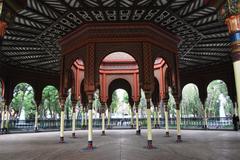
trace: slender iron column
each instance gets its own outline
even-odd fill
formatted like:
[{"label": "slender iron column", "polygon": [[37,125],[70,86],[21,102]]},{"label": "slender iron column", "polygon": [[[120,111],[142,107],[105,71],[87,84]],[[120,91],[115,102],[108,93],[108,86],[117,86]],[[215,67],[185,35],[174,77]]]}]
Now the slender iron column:
[{"label": "slender iron column", "polygon": [[72,112],[73,110],[72,115],[72,138],[76,138],[75,130],[76,126],[76,109],[77,101],[73,100],[72,101],[72,108],[73,106],[72,110],[73,108]]},{"label": "slender iron column", "polygon": [[111,127],[110,123],[111,115],[111,110],[110,106],[107,106],[108,110],[107,108],[108,112],[108,121],[107,128],[110,129]]},{"label": "slender iron column", "polygon": [[102,125],[102,136],[105,136],[105,103],[102,103],[102,104],[101,108],[102,106],[101,111]]},{"label": "slender iron column", "polygon": [[150,98],[148,98],[147,101],[147,147],[148,149],[152,149],[153,148],[152,141],[152,131],[151,116],[151,111],[150,107],[151,109]]},{"label": "slender iron column", "polygon": [[181,125],[180,111],[179,101],[177,99],[176,108],[176,113],[177,127],[177,142],[181,142],[182,141],[181,138],[181,130],[180,123]]},{"label": "slender iron column", "polygon": [[161,108],[157,107],[157,127],[160,128],[160,109]]},{"label": "slender iron column", "polygon": [[39,105],[37,104],[35,115],[35,119],[34,130],[36,132],[38,132],[38,111]]},{"label": "slender iron column", "polygon": [[94,95],[90,94],[88,96],[88,149],[91,150],[93,149],[93,134],[92,119],[93,121],[92,116],[92,110],[93,96]]},{"label": "slender iron column", "polygon": [[133,120],[134,115],[133,106],[129,106],[131,107],[131,120],[130,125],[131,123],[131,127],[132,129],[134,125]]},{"label": "slender iron column", "polygon": [[82,105],[81,118],[82,116],[81,127],[84,128],[84,123],[85,125],[84,120],[84,116],[85,118],[84,112],[85,114],[84,107]]},{"label": "slender iron column", "polygon": [[61,115],[60,128],[60,143],[64,143],[64,117],[65,103],[65,99],[67,98],[62,97],[60,100],[61,111]]},{"label": "slender iron column", "polygon": [[169,134],[169,130],[168,117],[168,107],[167,102],[168,104],[168,99],[166,99],[163,101],[164,105],[164,109],[165,121],[165,133],[166,131],[165,136],[167,137],[171,136]]},{"label": "slender iron column", "polygon": [[136,116],[136,135],[140,135],[141,134],[141,130],[139,126],[139,112],[138,114],[139,106],[139,102],[135,102]]}]

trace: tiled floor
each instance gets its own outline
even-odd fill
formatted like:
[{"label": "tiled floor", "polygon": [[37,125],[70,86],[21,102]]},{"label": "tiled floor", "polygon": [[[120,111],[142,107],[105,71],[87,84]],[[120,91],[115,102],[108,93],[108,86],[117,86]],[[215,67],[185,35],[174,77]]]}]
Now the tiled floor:
[{"label": "tiled floor", "polygon": [[182,131],[182,136],[183,142],[178,144],[175,142],[176,138],[175,131],[170,131],[171,137],[164,137],[164,130],[153,130],[153,143],[156,149],[150,150],[144,148],[146,145],[146,130],[142,130],[142,135],[140,136],[135,135],[135,130],[107,130],[106,132],[107,136],[101,136],[101,131],[94,131],[93,143],[96,149],[92,151],[88,151],[84,149],[87,145],[87,131],[79,131],[75,134],[79,137],[75,139],[71,138],[71,132],[65,132],[65,139],[66,143],[62,144],[58,144],[59,138],[59,133],[57,132],[34,133],[24,134],[18,134],[0,135],[0,160],[78,160],[201,160],[240,160],[240,132],[228,131],[194,131],[188,130]]}]

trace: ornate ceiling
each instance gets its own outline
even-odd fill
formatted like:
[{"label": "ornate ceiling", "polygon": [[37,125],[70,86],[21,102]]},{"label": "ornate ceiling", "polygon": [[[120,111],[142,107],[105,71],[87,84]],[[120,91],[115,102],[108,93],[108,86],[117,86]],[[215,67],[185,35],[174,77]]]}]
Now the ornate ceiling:
[{"label": "ornate ceiling", "polygon": [[220,63],[231,60],[228,54],[230,52],[227,26],[225,26],[223,22],[219,21],[217,12],[224,0],[27,0],[27,7],[21,11],[17,13],[13,23],[8,28],[2,44],[0,61],[8,64],[30,69],[53,72],[59,72],[60,49],[57,43],[58,39],[86,23],[97,22],[151,22],[177,35],[183,39],[179,45],[180,63],[180,69],[198,67]]}]

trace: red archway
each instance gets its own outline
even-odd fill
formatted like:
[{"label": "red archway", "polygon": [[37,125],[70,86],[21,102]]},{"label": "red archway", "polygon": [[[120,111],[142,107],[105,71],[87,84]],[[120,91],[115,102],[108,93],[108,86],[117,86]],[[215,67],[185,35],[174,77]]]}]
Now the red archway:
[{"label": "red archway", "polygon": [[[84,79],[84,64],[82,60],[80,59],[76,59],[73,63],[71,67],[71,71],[73,75],[72,75],[69,73],[71,75],[69,79],[70,79],[69,82],[69,89],[71,86],[72,90],[72,93],[74,100],[81,100],[82,97],[81,92],[81,85]],[[72,82],[71,80],[72,78]]]},{"label": "red archway", "polygon": [[113,81],[118,79],[122,79],[126,81],[130,84],[131,88],[131,95],[128,97],[132,97],[133,101],[139,101],[140,94],[139,89],[139,73],[138,64],[137,64],[135,59],[129,54],[124,52],[113,52],[105,57],[102,61],[99,71],[100,77],[99,75],[100,81],[100,95],[101,99],[103,102],[107,102],[108,98],[110,97],[109,94],[108,90],[110,85]]}]

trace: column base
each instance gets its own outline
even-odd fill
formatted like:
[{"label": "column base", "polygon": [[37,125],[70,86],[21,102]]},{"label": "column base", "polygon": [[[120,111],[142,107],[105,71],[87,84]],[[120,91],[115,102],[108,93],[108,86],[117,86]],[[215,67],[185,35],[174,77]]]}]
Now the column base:
[{"label": "column base", "polygon": [[34,129],[35,134],[36,133],[38,132],[38,128],[36,126]]},{"label": "column base", "polygon": [[132,130],[134,127],[134,125],[132,123],[131,126]]},{"label": "column base", "polygon": [[182,142],[181,137],[181,135],[177,135],[177,138],[176,142],[178,143]]},{"label": "column base", "polygon": [[141,135],[141,130],[139,129],[140,130],[136,130],[136,135]]},{"label": "column base", "polygon": [[72,138],[76,138],[76,136],[75,132],[73,133],[72,134]]},{"label": "column base", "polygon": [[111,129],[111,126],[109,125],[107,125],[107,129]]},{"label": "column base", "polygon": [[64,143],[64,137],[60,137],[60,139],[59,143]]},{"label": "column base", "polygon": [[1,128],[1,132],[0,133],[3,134],[8,134],[9,132],[8,133],[8,128]]},{"label": "column base", "polygon": [[170,136],[169,132],[166,132],[165,135],[165,137],[170,137]]},{"label": "column base", "polygon": [[88,145],[87,149],[89,150],[93,150],[94,149],[93,146],[93,142],[92,141],[88,141]]},{"label": "column base", "polygon": [[155,149],[155,148],[152,144],[152,140],[147,140],[147,147],[145,148],[150,149]]},{"label": "column base", "polygon": [[106,136],[105,131],[102,131],[101,137],[102,136]]},{"label": "column base", "polygon": [[207,126],[208,125],[204,125],[203,127],[206,131],[208,129]]}]

